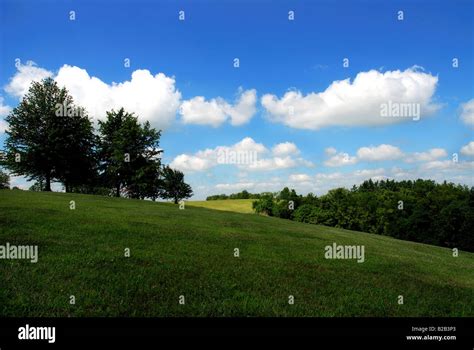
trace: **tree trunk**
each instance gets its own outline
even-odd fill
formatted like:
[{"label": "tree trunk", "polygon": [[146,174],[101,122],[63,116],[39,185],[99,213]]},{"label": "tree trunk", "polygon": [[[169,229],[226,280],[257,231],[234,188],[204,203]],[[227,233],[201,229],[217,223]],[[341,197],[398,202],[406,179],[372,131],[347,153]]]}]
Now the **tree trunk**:
[{"label": "tree trunk", "polygon": [[120,197],[120,185],[119,183],[116,187],[116,192],[115,196],[118,197]]},{"label": "tree trunk", "polygon": [[50,174],[47,174],[46,177],[46,181],[44,191],[52,192],[51,191],[51,181]]},{"label": "tree trunk", "polygon": [[178,199],[176,196],[174,199],[174,204],[178,204]]}]

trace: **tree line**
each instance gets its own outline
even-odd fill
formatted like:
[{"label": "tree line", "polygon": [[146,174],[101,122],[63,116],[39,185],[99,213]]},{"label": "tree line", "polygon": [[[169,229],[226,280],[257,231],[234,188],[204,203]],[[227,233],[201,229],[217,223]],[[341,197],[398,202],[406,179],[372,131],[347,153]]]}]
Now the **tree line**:
[{"label": "tree line", "polygon": [[246,190],[243,190],[243,191],[236,193],[228,195],[224,194],[213,195],[206,197],[206,201],[215,200],[238,199],[258,199],[263,195],[261,194],[255,194],[251,193]]},{"label": "tree line", "polygon": [[192,196],[192,189],[184,180],[184,174],[161,163],[161,157],[163,150],[159,148],[161,132],[151,127],[149,122],[140,123],[137,116],[121,108],[117,111],[113,110],[106,112],[105,120],[99,120],[96,131],[84,108],[75,104],[73,98],[64,87],[60,88],[55,80],[48,78],[38,82],[33,82],[24,98],[5,119],[8,124],[7,135],[0,165],[9,170],[10,174],[26,176],[29,181],[34,180],[34,184],[30,189],[36,191],[51,191],[51,182],[60,182],[67,192],[109,195],[118,197],[122,196],[137,199],[172,199],[176,204],[180,200]]},{"label": "tree line", "polygon": [[306,196],[300,195],[286,187],[281,192],[263,194],[259,200],[253,202],[253,208],[258,213],[313,224],[318,224],[394,237],[400,239],[465,250],[474,252],[474,188],[445,182],[440,184],[433,181],[420,179],[413,181],[400,181],[388,180],[376,181],[368,180],[350,190],[343,188],[332,189],[326,194],[319,197],[310,193]]}]

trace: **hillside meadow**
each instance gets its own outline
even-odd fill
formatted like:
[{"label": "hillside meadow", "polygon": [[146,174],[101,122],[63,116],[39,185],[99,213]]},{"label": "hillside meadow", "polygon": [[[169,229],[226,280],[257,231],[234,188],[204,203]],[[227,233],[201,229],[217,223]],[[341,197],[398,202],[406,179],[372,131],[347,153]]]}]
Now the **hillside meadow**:
[{"label": "hillside meadow", "polygon": [[[16,190],[0,190],[0,244],[38,245],[38,263],[22,260],[0,260],[0,316],[237,316],[474,316],[474,254],[461,251],[456,258],[449,249],[359,232],[296,222],[253,214],[209,209],[187,204],[184,210],[173,204],[96,196],[60,193],[39,193]],[[366,261],[324,259],[325,246],[334,245],[364,245]],[[403,296],[403,304],[398,303],[399,295]],[[291,295],[295,304],[288,303]],[[76,209],[70,210],[72,200]],[[128,248],[131,256],[124,256]],[[72,295],[76,304],[70,304]],[[236,202],[237,208],[244,205]]]}]

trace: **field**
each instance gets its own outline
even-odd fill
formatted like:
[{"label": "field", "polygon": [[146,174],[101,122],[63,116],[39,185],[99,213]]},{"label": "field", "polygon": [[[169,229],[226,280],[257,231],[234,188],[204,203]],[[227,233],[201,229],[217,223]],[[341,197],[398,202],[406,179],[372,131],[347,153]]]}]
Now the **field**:
[{"label": "field", "polygon": [[186,202],[186,205],[218,210],[229,211],[241,213],[254,213],[252,208],[252,204],[256,199],[235,199],[233,200],[223,200],[201,201],[192,201]]},{"label": "field", "polygon": [[[39,245],[39,259],[36,264],[25,260],[0,260],[0,316],[314,316],[474,316],[474,254],[460,251],[459,257],[453,257],[451,250],[369,234],[294,222],[288,220],[188,206],[183,210],[172,204],[62,193],[37,193],[2,189],[0,193],[0,244]],[[358,263],[354,260],[330,260],[324,258],[324,248],[332,243],[365,246],[365,263]],[[76,210],[70,210],[71,199],[75,202]],[[130,248],[130,257],[125,257],[125,248]],[[70,295],[75,296],[75,305],[70,304]],[[290,294],[294,297],[294,305],[288,303]],[[397,302],[400,295],[404,297],[402,306]],[[239,249],[239,257],[234,256],[235,248]],[[180,296],[184,296],[184,304],[179,304]]]}]

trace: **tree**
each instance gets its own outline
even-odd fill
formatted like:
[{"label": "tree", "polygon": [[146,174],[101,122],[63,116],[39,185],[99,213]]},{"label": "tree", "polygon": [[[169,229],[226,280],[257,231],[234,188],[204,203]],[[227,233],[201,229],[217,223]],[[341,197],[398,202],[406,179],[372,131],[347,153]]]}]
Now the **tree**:
[{"label": "tree", "polygon": [[9,189],[9,179],[10,181],[9,175],[0,170],[0,189]]},{"label": "tree", "polygon": [[99,154],[100,164],[99,169],[104,185],[114,189],[116,197],[120,197],[122,191],[132,198],[156,198],[158,193],[158,181],[160,162],[159,157],[162,151],[158,148],[161,132],[151,128],[149,122],[140,125],[137,117],[122,108],[118,111],[108,111],[106,121],[99,121]]},{"label": "tree", "polygon": [[51,181],[62,181],[68,191],[70,184],[80,183],[89,176],[93,162],[91,158],[94,140],[92,124],[85,113],[84,109],[75,105],[73,100],[65,88],[60,88],[53,79],[48,78],[38,82],[33,82],[28,91],[20,103],[6,118],[8,125],[6,144],[6,160],[2,162],[13,174],[27,176],[29,180],[45,179],[44,190],[51,191]]},{"label": "tree", "polygon": [[181,171],[172,169],[168,165],[162,169],[162,176],[160,190],[160,197],[167,199],[172,199],[176,205],[181,199],[192,197],[193,193],[191,186],[184,182],[184,175]]},{"label": "tree", "polygon": [[260,199],[257,200],[252,203],[252,207],[255,211],[256,213],[260,213],[265,215],[272,216],[274,215],[274,211],[275,204],[274,199],[272,194],[268,193],[261,195]]}]

